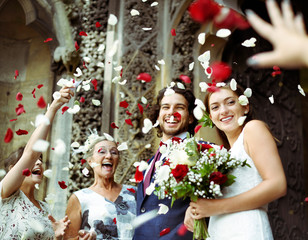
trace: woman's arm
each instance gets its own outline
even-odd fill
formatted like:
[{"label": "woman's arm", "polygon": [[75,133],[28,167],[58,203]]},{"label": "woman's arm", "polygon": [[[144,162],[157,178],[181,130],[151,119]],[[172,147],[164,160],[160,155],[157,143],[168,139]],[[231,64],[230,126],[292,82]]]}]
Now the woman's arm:
[{"label": "woman's arm", "polygon": [[242,211],[254,209],[258,208],[276,199],[285,195],[287,187],[285,175],[275,142],[270,132],[264,123],[260,121],[254,120],[246,124],[244,131],[244,138],[245,150],[252,159],[257,169],[263,180],[259,185],[248,191],[233,197],[224,199],[216,199],[210,200],[198,199],[197,203],[191,202],[191,206],[196,209],[197,214],[193,216],[196,220],[205,217],[222,214]]},{"label": "woman's arm", "polygon": [[75,194],[72,194],[71,197],[70,197],[67,205],[66,214],[67,215],[69,220],[70,220],[70,224],[68,227],[64,236],[64,239],[78,239],[78,233],[80,229],[82,221],[81,208],[80,202],[79,201]]},{"label": "woman's arm", "polygon": [[[27,168],[31,170],[33,166],[38,159],[41,153],[36,151],[32,150],[33,145],[37,140],[41,139],[46,140],[47,136],[50,129],[50,125],[45,125],[47,124],[42,123],[35,129],[28,142],[24,150],[24,152],[20,159],[15,165],[7,174],[2,181],[2,186],[1,197],[6,198],[10,196],[17,191],[20,187],[25,177],[22,173],[23,170]],[[53,120],[55,115],[58,110],[64,103],[68,103],[70,99],[74,94],[69,88],[63,87],[60,91],[61,95],[60,99],[54,100],[47,111],[45,115],[49,120],[50,124]]]}]

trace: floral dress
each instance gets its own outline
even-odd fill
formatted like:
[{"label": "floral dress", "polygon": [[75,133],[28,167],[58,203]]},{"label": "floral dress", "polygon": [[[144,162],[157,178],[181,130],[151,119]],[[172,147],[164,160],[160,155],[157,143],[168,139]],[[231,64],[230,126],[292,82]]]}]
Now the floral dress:
[{"label": "floral dress", "polygon": [[[50,240],[54,239],[54,233],[51,222],[48,218],[49,210],[47,203],[39,201],[42,210],[36,207],[27,197],[22,191],[18,190],[8,198],[2,199],[0,194],[0,239],[3,240]],[[2,182],[0,182],[0,191],[2,191]]]},{"label": "floral dress", "polygon": [[120,193],[115,202],[110,201],[99,194],[88,188],[80,190],[74,193],[80,202],[82,214],[82,218],[81,229],[91,231],[95,231],[97,235],[97,239],[112,239],[131,240],[133,236],[134,232],[131,222],[133,221],[136,215],[136,187],[127,185],[123,185]]}]

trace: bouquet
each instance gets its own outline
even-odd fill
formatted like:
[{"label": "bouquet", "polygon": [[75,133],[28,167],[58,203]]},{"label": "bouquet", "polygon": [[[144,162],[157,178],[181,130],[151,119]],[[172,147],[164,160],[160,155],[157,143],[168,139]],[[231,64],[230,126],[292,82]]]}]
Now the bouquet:
[{"label": "bouquet", "polygon": [[[193,202],[200,198],[213,199],[222,196],[222,188],[230,185],[235,181],[235,177],[229,172],[238,167],[250,166],[246,162],[232,158],[230,152],[222,146],[220,146],[199,142],[194,138],[189,136],[185,139],[175,138],[166,145],[161,147],[161,153],[166,157],[164,162],[162,161],[158,162],[156,168],[157,168],[154,182],[155,186],[155,193],[159,199],[168,198],[172,198],[171,207],[176,199],[189,197]],[[201,219],[194,222],[194,239],[205,239],[210,236],[208,235],[205,219]]]}]

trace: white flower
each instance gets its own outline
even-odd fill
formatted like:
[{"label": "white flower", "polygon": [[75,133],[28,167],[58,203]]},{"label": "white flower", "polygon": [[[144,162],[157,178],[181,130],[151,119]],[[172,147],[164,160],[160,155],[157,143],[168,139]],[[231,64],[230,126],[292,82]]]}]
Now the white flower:
[{"label": "white flower", "polygon": [[153,125],[150,119],[146,118],[144,120],[144,128],[143,126],[142,131],[145,135],[146,134],[153,128]]},{"label": "white flower", "polygon": [[56,100],[60,99],[61,97],[61,93],[59,91],[55,91],[53,94],[53,99]]},{"label": "white flower", "polygon": [[298,89],[300,93],[304,96],[305,96],[305,92],[304,91],[300,85],[298,85]]},{"label": "white flower", "polygon": [[128,147],[127,142],[124,142],[120,144],[117,148],[119,151],[123,151],[128,149]]},{"label": "white flower", "polygon": [[240,103],[243,107],[244,106],[248,105],[249,102],[247,97],[245,95],[241,95],[241,97],[240,95],[238,99],[239,101],[239,105]]},{"label": "white flower", "polygon": [[167,181],[169,177],[171,171],[169,166],[168,165],[164,165],[160,167],[157,171],[157,177],[155,181],[155,182],[159,184],[163,182],[163,181]]},{"label": "white flower", "polygon": [[48,149],[49,145],[49,142],[41,139],[39,139],[33,144],[32,149],[33,151],[40,152],[44,152]]},{"label": "white flower", "polygon": [[140,15],[139,11],[134,9],[133,8],[130,12],[131,16],[135,16]]},{"label": "white flower", "polygon": [[250,88],[246,88],[245,92],[244,90],[244,95],[249,98],[250,97],[252,96],[252,89]]},{"label": "white flower", "polygon": [[231,90],[236,91],[237,87],[237,83],[235,79],[233,77],[230,82],[230,86]]},{"label": "white flower", "polygon": [[43,173],[44,176],[50,179],[52,176],[52,170],[50,169],[46,169]]},{"label": "white flower", "polygon": [[204,33],[200,33],[198,36],[198,40],[199,44],[203,45],[205,42],[205,38],[206,34]]},{"label": "white flower", "polygon": [[224,38],[228,37],[231,33],[232,32],[228,29],[221,29],[217,31],[216,34],[217,37]]},{"label": "white flower", "polygon": [[241,45],[245,47],[255,47],[256,46],[255,43],[256,42],[256,38],[253,37],[248,40],[245,40]]},{"label": "white flower", "polygon": [[160,208],[159,207],[158,214],[165,214],[169,211],[169,207],[164,204],[160,203],[161,204],[158,204]]},{"label": "white flower", "polygon": [[117,24],[118,20],[116,16],[112,14],[110,14],[108,20],[108,24],[113,26]]},{"label": "white flower", "polygon": [[243,116],[239,118],[238,121],[239,126],[242,126],[244,122],[247,117],[248,116]]}]

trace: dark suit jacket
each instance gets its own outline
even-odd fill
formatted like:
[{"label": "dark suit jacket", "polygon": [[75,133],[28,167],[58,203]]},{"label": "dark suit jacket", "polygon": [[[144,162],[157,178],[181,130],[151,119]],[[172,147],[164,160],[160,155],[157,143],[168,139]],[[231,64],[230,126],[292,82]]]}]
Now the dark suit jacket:
[{"label": "dark suit jacket", "polygon": [[[186,232],[185,236],[179,236],[177,233],[178,228],[184,223],[185,212],[188,207],[190,202],[190,198],[176,200],[171,209],[171,199],[163,199],[159,200],[157,196],[153,194],[144,196],[143,189],[143,181],[138,184],[137,197],[137,216],[152,210],[154,209],[158,209],[160,203],[167,205],[169,207],[169,211],[165,214],[158,215],[157,217],[147,222],[139,227],[135,229],[134,240],[153,240],[157,239],[162,240],[192,240],[192,233],[188,231]],[[166,228],[170,228],[170,232],[165,235],[160,237],[160,232]],[[150,164],[154,157],[149,160],[149,164]]]}]

